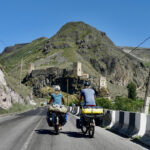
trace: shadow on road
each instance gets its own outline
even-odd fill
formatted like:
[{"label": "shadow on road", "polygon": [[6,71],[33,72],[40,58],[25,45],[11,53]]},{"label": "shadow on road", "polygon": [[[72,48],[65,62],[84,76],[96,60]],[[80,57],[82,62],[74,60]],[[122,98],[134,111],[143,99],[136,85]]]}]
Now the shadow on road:
[{"label": "shadow on road", "polygon": [[[70,137],[77,138],[88,138],[88,136],[83,134],[84,133],[74,132],[69,131],[65,132],[61,131],[60,134],[65,134]],[[34,131],[38,134],[40,134],[45,135],[43,134],[48,135],[56,135],[54,131],[49,130],[45,129],[39,129]]]},{"label": "shadow on road", "polygon": [[[145,144],[141,143],[139,140],[133,139],[131,139],[129,140],[137,144],[142,146],[143,147],[148,148],[146,149],[150,149],[150,147]],[[107,129],[107,130],[120,136],[124,138],[129,139],[129,137],[118,132],[119,131],[114,131],[110,129]]]},{"label": "shadow on road", "polygon": [[60,132],[67,135],[70,137],[79,138],[88,138],[88,136],[83,134],[83,133],[76,132],[72,132],[68,131],[69,132]]},{"label": "shadow on road", "polygon": [[150,149],[150,146],[145,145],[147,144],[142,143],[138,140],[134,139],[131,139],[131,141],[142,146],[143,147],[148,148],[146,149]]},{"label": "shadow on road", "polygon": [[112,130],[110,129],[105,129],[111,132],[120,136],[121,137],[128,139],[129,137],[123,134],[119,133],[119,131]]},{"label": "shadow on road", "polygon": [[45,129],[38,129],[40,130],[36,130],[34,131],[38,134],[45,134],[52,135],[56,135],[53,131]]}]

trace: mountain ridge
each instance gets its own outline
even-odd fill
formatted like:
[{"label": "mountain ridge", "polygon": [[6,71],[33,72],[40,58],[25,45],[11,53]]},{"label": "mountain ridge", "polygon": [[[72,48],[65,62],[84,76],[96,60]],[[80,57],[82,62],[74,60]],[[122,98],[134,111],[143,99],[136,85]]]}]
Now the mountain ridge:
[{"label": "mountain ridge", "polygon": [[5,66],[5,70],[10,74],[12,74],[19,79],[19,71],[21,59],[23,58],[24,65],[23,66],[23,72],[22,79],[26,75],[28,71],[28,67],[29,63],[33,63],[36,69],[39,69],[51,67],[68,68],[72,67],[72,63],[79,61],[83,64],[83,71],[90,74],[92,76],[98,77],[101,75],[107,77],[108,84],[110,84],[111,89],[109,90],[113,93],[116,89],[113,89],[114,85],[121,86],[126,90],[126,87],[129,82],[134,81],[138,88],[142,86],[144,92],[144,90],[146,79],[148,72],[146,67],[142,62],[135,58],[129,55],[124,52],[118,47],[107,37],[106,33],[98,30],[82,22],[71,22],[64,25],[55,35],[50,38],[39,38],[26,45],[23,45],[20,47],[15,46],[13,50],[8,53],[3,52],[0,57],[0,63]]}]

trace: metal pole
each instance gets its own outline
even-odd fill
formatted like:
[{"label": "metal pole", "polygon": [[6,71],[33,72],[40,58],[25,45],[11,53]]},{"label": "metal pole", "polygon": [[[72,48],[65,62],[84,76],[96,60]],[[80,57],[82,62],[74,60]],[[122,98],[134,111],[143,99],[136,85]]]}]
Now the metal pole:
[{"label": "metal pole", "polygon": [[68,104],[68,98],[69,86],[69,79],[67,77],[67,106]]},{"label": "metal pole", "polygon": [[101,76],[99,76],[99,91],[100,89],[100,82]]},{"label": "metal pole", "polygon": [[145,98],[144,107],[144,113],[148,114],[149,112],[149,105],[150,101],[148,97],[149,96],[150,88],[150,68],[149,70],[149,74],[147,83],[146,88]]},{"label": "metal pole", "polygon": [[21,84],[22,72],[23,61],[23,57],[21,60],[20,73],[20,87],[21,89]]}]

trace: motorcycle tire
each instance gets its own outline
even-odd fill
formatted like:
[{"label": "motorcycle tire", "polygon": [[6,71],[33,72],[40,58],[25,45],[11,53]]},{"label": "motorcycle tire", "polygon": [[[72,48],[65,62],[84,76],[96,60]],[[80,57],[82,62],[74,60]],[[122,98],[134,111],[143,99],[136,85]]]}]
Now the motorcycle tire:
[{"label": "motorcycle tire", "polygon": [[89,131],[89,137],[92,138],[94,137],[95,129],[95,127],[94,126],[90,126]]},{"label": "motorcycle tire", "polygon": [[82,125],[81,130],[84,135],[86,134],[88,130],[87,127],[83,126]]},{"label": "motorcycle tire", "polygon": [[57,125],[55,125],[54,129],[55,127],[55,132],[57,136],[60,132],[59,127],[58,125]]}]

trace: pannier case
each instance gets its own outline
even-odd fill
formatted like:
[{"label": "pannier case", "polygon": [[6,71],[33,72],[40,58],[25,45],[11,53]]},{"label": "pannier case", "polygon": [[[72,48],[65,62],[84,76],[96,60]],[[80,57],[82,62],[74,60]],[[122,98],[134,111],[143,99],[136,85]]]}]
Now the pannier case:
[{"label": "pannier case", "polygon": [[82,114],[103,114],[103,108],[99,107],[83,107],[81,111]]}]

